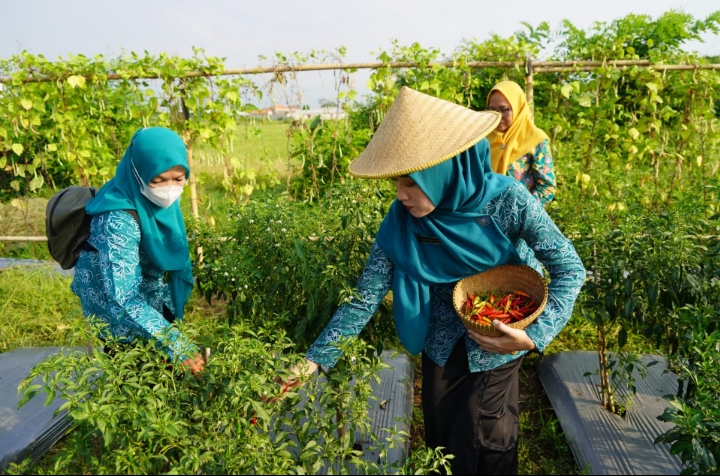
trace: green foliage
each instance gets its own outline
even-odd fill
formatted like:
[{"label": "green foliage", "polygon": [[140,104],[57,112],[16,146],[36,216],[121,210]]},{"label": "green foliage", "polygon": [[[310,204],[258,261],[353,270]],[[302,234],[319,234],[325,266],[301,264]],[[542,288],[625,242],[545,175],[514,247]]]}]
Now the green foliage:
[{"label": "green foliage", "polygon": [[[309,120],[301,119],[293,120],[287,133],[288,139],[288,174],[287,191],[291,193],[293,198],[312,201],[321,198],[327,189],[338,183],[343,183],[349,178],[348,167],[350,161],[358,156],[369,142],[372,132],[366,123],[359,119],[354,107],[357,93],[354,89],[354,82],[350,74],[355,70],[343,70],[334,72],[336,97],[334,101],[323,100],[324,113]],[[291,104],[293,100],[299,104],[303,104],[303,97],[299,90],[296,74],[292,74],[289,78],[284,75],[276,75],[275,83],[282,87],[287,103]],[[312,59],[329,58],[336,62],[342,62],[346,52],[345,47],[340,47],[333,53],[322,52],[318,55],[315,51],[310,56],[293,55],[294,61],[305,62]],[[301,172],[290,181],[291,164]],[[278,65],[288,64],[287,58],[281,56]]]},{"label": "green foliage", "polygon": [[352,128],[349,120],[332,120],[324,121],[318,116],[308,124],[301,123],[291,129],[291,140],[290,157],[300,162],[301,175],[291,184],[292,195],[296,198],[313,200],[319,199],[324,191],[337,182],[343,183],[350,178],[348,171],[349,162],[360,154],[370,140],[371,134],[368,128]]},{"label": "green foliage", "polygon": [[671,444],[670,452],[681,456],[685,468],[681,474],[718,474],[720,458],[720,385],[720,333],[716,331],[711,333],[701,331],[691,332],[684,336],[690,347],[686,361],[680,363],[680,377],[692,383],[686,398],[666,396],[671,404],[659,418],[663,421],[675,424],[674,428],[658,436],[655,442]]},{"label": "green foliage", "polygon": [[656,57],[662,55],[682,55],[681,45],[692,40],[701,40],[701,34],[707,32],[718,33],[720,25],[720,11],[712,13],[704,20],[696,20],[690,14],[671,10],[654,20],[650,16],[631,14],[608,23],[596,22],[590,29],[589,35],[565,20],[560,33],[562,41],[557,51],[569,59],[600,59],[604,58],[621,59],[626,58],[630,59]]},{"label": "green foliage", "polygon": [[[219,297],[227,300],[227,312],[231,322],[237,318],[260,323],[272,316],[271,321],[279,328],[287,329],[299,348],[307,348],[325,326],[341,302],[350,297],[371,250],[377,229],[384,215],[391,196],[383,184],[363,181],[349,181],[345,184],[330,188],[320,204],[288,201],[286,197],[269,194],[260,195],[249,203],[230,212],[234,220],[225,234],[209,228],[200,232],[197,244],[202,247],[203,261],[196,264],[194,272],[201,290],[208,300]],[[366,329],[364,334],[381,350],[384,341],[394,335],[388,308],[382,305],[378,316]]]},{"label": "green foliage", "polygon": [[[301,355],[287,353],[291,342],[278,330],[245,323],[218,330],[215,353],[200,376],[195,378],[179,364],[168,365],[168,357],[157,351],[153,342],[140,341],[111,356],[99,350],[101,343],[94,335],[96,329],[76,329],[80,334],[95,346],[92,352],[66,350],[39,363],[19,388],[23,395],[21,404],[44,390],[49,402],[56,396],[62,396],[76,428],[69,435],[64,451],[56,456],[47,474],[89,473],[98,474],[149,473],[192,474],[317,474],[321,469],[334,474],[382,474],[413,471],[425,472],[448,466],[448,458],[435,451],[421,449],[405,461],[388,462],[387,449],[406,442],[407,434],[390,429],[371,433],[366,404],[371,395],[371,386],[383,364],[378,359],[368,358],[362,341],[348,341],[340,344],[348,356],[344,363],[346,370],[328,375],[329,385],[312,378],[300,392],[292,390],[280,399],[281,387],[272,382],[276,377],[287,378],[287,369],[303,360]],[[354,449],[355,434],[368,435],[379,457],[372,461],[362,458],[362,451]],[[26,464],[15,471],[36,472],[32,465]]]},{"label": "green foliage", "polygon": [[[134,53],[109,60],[100,55],[91,59],[79,54],[52,63],[43,57],[24,52],[7,60],[0,60],[0,75],[12,78],[0,95],[0,109],[8,112],[0,118],[0,166],[4,190],[27,193],[35,192],[44,185],[55,187],[71,184],[98,185],[108,180],[123,153],[131,135],[140,127],[161,126],[173,128],[181,135],[191,150],[194,143],[203,143],[222,153],[228,149],[230,135],[236,131],[238,114],[241,110],[240,93],[244,88],[261,95],[249,81],[238,77],[231,79],[185,76],[188,71],[199,71],[211,74],[224,70],[223,60],[205,56],[202,50],[195,50],[194,56],[188,60],[164,54],[139,56]],[[34,78],[51,78],[52,82],[30,82]],[[135,79],[155,75],[157,80]],[[121,79],[109,80],[107,75],[116,75]]]}]

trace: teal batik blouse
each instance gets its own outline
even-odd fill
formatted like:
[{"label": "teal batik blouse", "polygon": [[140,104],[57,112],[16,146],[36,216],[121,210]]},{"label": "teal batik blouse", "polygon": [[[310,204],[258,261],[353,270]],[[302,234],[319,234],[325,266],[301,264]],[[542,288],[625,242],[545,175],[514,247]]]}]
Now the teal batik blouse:
[{"label": "teal batik blouse", "polygon": [[[487,204],[482,212],[492,217],[506,236],[512,241],[524,262],[542,274],[542,266],[547,270],[551,279],[547,306],[535,322],[525,329],[541,353],[570,319],[575,301],[585,280],[585,270],[572,244],[558,229],[544,210],[542,205],[520,182],[516,182]],[[394,266],[381,249],[375,244],[357,286],[358,298],[354,298],[340,307],[306,355],[309,360],[321,365],[333,367],[342,354],[333,343],[344,337],[357,336],[370,319],[387,293],[392,289]],[[465,340],[471,372],[491,370],[525,354],[519,351],[516,355],[501,355],[482,350],[470,337],[452,305],[452,291],[455,283],[432,286],[430,327],[423,351],[437,365],[443,366],[460,338]],[[439,246],[428,242],[427,246]]]},{"label": "teal batik blouse", "polygon": [[[165,272],[154,266],[140,247],[141,230],[136,220],[129,214],[123,211],[111,211],[93,217],[91,223],[91,235],[88,241],[98,252],[83,250],[75,266],[75,275],[70,288],[80,298],[84,316],[94,316],[107,324],[106,334],[99,337],[108,338],[107,332],[124,341],[136,338],[161,338],[171,325],[163,316],[163,304],[176,316]],[[197,348],[188,341],[183,334],[174,329],[167,335],[168,347],[163,348],[173,359],[176,355],[183,361],[197,352]]]}]

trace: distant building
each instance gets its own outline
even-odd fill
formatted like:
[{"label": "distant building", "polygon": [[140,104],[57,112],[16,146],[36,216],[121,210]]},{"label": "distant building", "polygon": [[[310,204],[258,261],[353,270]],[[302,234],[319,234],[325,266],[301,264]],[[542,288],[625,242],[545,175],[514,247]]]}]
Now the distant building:
[{"label": "distant building", "polygon": [[344,119],[347,115],[345,111],[336,107],[313,108],[309,109],[302,109],[298,106],[275,105],[264,109],[247,114],[248,117],[261,119],[280,120],[308,120],[320,115],[322,120]]},{"label": "distant building", "polygon": [[304,110],[294,111],[287,115],[288,117],[294,120],[308,120],[318,116],[324,120],[330,120],[343,119],[347,117],[347,114],[345,110],[335,107],[325,107],[321,108],[313,108]]}]

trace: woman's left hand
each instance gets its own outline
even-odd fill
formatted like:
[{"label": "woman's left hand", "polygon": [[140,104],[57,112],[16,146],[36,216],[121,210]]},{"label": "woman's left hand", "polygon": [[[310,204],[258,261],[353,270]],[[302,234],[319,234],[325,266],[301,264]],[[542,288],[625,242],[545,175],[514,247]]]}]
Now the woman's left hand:
[{"label": "woman's left hand", "polygon": [[509,354],[514,354],[520,351],[528,351],[534,349],[535,345],[525,331],[511,328],[498,320],[494,320],[493,324],[497,330],[503,333],[503,336],[494,337],[482,335],[472,330],[468,330],[470,336],[483,350],[504,355]]}]

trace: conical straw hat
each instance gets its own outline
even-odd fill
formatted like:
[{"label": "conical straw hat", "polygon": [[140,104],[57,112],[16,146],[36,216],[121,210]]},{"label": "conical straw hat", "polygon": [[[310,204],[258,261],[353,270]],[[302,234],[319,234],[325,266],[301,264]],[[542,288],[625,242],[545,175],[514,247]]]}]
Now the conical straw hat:
[{"label": "conical straw hat", "polygon": [[405,175],[434,166],[463,152],[487,136],[498,124],[501,118],[500,113],[488,111],[479,112],[403,87],[363,153],[350,164],[349,169],[352,175],[363,178],[384,178]]}]

